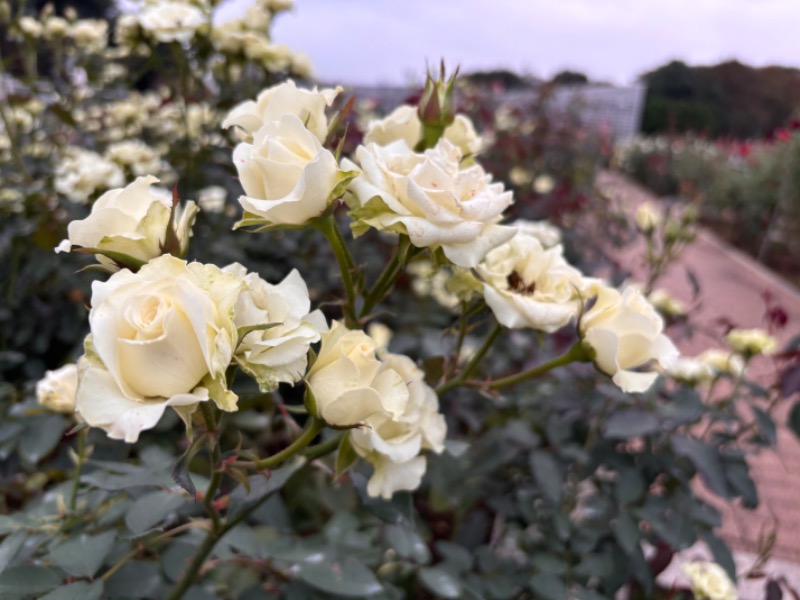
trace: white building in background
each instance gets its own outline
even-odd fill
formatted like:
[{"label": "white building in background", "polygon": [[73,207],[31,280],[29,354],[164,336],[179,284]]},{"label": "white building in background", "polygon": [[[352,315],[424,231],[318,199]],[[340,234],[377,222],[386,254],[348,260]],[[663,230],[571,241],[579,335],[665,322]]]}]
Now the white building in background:
[{"label": "white building in background", "polygon": [[[624,86],[585,84],[556,86],[547,102],[548,111],[554,119],[571,117],[590,129],[604,128],[611,132],[615,141],[619,142],[636,135],[640,130],[647,87],[643,84]],[[416,94],[419,90],[403,87],[366,86],[346,86],[346,93],[355,94],[357,98],[373,100],[376,104],[376,112],[387,113]],[[539,98],[541,88],[531,88],[507,90],[491,95],[497,105],[508,105],[522,109],[532,106]]]}]

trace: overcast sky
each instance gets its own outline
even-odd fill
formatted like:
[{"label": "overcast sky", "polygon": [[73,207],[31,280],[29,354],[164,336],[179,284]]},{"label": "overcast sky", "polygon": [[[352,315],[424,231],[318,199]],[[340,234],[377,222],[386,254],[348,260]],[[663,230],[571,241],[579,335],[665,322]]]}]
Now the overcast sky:
[{"label": "overcast sky", "polygon": [[450,68],[460,64],[462,71],[502,67],[545,78],[565,68],[586,72],[591,78],[621,84],[633,82],[639,74],[676,58],[692,64],[710,64],[733,58],[758,66],[769,64],[800,66],[800,42],[797,35],[800,22],[800,0],[296,0],[294,11],[280,15],[273,26],[273,40],[310,54],[319,80],[340,83],[405,83],[423,76],[426,63],[435,64],[443,57]]}]

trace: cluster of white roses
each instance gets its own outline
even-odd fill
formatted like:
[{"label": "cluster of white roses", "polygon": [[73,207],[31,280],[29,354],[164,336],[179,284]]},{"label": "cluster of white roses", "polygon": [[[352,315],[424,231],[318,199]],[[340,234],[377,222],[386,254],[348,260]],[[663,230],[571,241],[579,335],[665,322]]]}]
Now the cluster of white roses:
[{"label": "cluster of white roses", "polygon": [[[337,321],[329,325],[320,310],[312,311],[306,284],[297,270],[273,285],[238,264],[221,267],[183,261],[197,209],[192,201],[183,206],[151,191],[156,179],[148,175],[98,198],[88,218],[70,224],[67,238],[56,250],[92,253],[112,274],[107,281],[92,284],[91,331],[77,369],[76,409],[83,420],[117,438],[135,442],[142,430],[153,427],[169,405],[186,420],[201,402],[212,402],[223,411],[236,411],[238,398],[228,387],[227,372],[233,364],[255,379],[264,392],[305,381],[307,406],[314,417],[333,427],[347,429],[350,447],[375,467],[368,493],[388,497],[397,490],[417,488],[426,467],[423,450],[442,452],[447,428],[435,393],[411,358],[384,352],[369,335]],[[326,112],[340,90],[303,90],[289,80],[232,109],[222,126],[235,128],[241,140],[232,155],[245,194],[239,199],[245,214],[240,224],[264,228],[305,226],[329,217],[335,199],[346,193],[355,235],[370,227],[404,236],[417,249],[426,249],[458,271],[463,292],[482,295],[502,326],[553,332],[577,318],[586,354],[625,391],[643,391],[651,385],[657,374],[635,370],[654,361],[667,366],[678,353],[663,332],[662,320],[640,292],[631,287],[618,291],[568,265],[553,229],[539,224],[502,225],[503,212],[514,200],[470,155],[481,146],[473,127],[464,117],[455,118],[430,148],[419,148],[428,137],[427,126],[409,107],[402,107],[383,121],[374,122],[353,160],[338,160],[328,147],[331,127]],[[309,347],[321,341],[319,353],[309,367]],[[41,388],[52,403],[58,385]]]}]

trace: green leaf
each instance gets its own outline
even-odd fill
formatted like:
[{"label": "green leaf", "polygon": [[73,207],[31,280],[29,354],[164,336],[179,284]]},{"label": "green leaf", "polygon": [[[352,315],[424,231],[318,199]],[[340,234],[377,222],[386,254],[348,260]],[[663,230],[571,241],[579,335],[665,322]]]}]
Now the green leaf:
[{"label": "green leaf", "polygon": [[530,464],[534,479],[545,497],[553,503],[556,504],[560,501],[562,492],[563,474],[561,467],[558,461],[551,453],[539,450],[534,450],[530,455]]},{"label": "green leaf", "polygon": [[35,464],[52,452],[61,440],[69,422],[60,415],[53,414],[29,419],[26,425],[25,432],[22,436],[19,443],[19,450],[24,459],[28,462]]},{"label": "green leaf", "polygon": [[298,456],[287,462],[280,468],[270,472],[267,476],[262,474],[251,476],[249,494],[240,486],[231,496],[231,508],[229,512],[229,520],[234,518],[264,501],[268,496],[280,490],[288,481],[306,462],[304,458]]},{"label": "green leaf", "polygon": [[760,408],[753,405],[751,408],[755,418],[756,423],[762,436],[773,446],[777,444],[777,434],[775,422],[770,415]]},{"label": "green leaf", "polygon": [[419,570],[418,577],[421,584],[429,591],[439,597],[444,598],[461,598],[462,586],[459,580],[450,573],[442,569],[434,567],[427,567]]},{"label": "green leaf", "polygon": [[262,331],[267,330],[281,325],[284,323],[277,322],[273,323],[269,323],[247,326],[237,327],[237,333],[238,339],[237,346],[240,344],[246,335],[254,331]]},{"label": "green leaf", "polygon": [[163,522],[167,517],[186,502],[186,498],[179,493],[159,490],[145,495],[137,499],[130,508],[125,517],[126,524],[133,533],[138,534],[148,530]]},{"label": "green leaf", "polygon": [[656,415],[646,410],[638,408],[630,408],[613,414],[607,420],[605,424],[605,436],[612,439],[626,439],[655,433],[661,429],[661,424]]},{"label": "green leaf", "polygon": [[115,598],[156,598],[155,594],[162,580],[157,568],[154,564],[142,561],[133,561],[128,562],[108,579],[106,589],[108,597]]},{"label": "green leaf", "polygon": [[724,467],[720,458],[718,448],[689,437],[673,435],[671,439],[671,444],[675,454],[689,459],[700,474],[711,491],[726,498],[731,494],[726,480]]},{"label": "green leaf", "polygon": [[358,456],[351,443],[349,434],[344,434],[341,438],[336,459],[336,472],[337,476],[340,476],[349,470],[358,458]]},{"label": "green leaf", "polygon": [[7,537],[0,544],[0,573],[2,573],[15,557],[24,543],[28,536],[27,532],[18,531]]},{"label": "green leaf", "polygon": [[787,423],[791,430],[794,432],[796,436],[800,438],[800,400],[792,406],[787,419]]},{"label": "green leaf", "polygon": [[417,532],[406,527],[395,525],[387,525],[386,532],[387,541],[390,547],[395,550],[400,557],[410,559],[419,564],[426,564],[430,562],[431,557],[429,548]]},{"label": "green leaf", "polygon": [[101,255],[110,259],[123,268],[127,268],[135,272],[148,263],[126,254],[109,250],[97,248],[77,247],[73,246],[70,252],[84,254]]},{"label": "green leaf", "polygon": [[296,565],[298,577],[310,585],[322,591],[342,596],[363,598],[382,592],[383,588],[374,575],[363,563],[352,557],[347,556],[342,560],[333,560],[326,558],[318,562],[301,562]]},{"label": "green leaf", "polygon": [[724,569],[732,581],[737,581],[737,568],[731,551],[724,541],[710,532],[701,535],[702,540],[706,543],[714,558],[714,561]]},{"label": "green leaf", "polygon": [[112,548],[116,537],[116,531],[110,531],[94,536],[82,534],[59,545],[50,552],[49,557],[53,562],[74,577],[93,577],[100,567]]},{"label": "green leaf", "polygon": [[539,573],[531,577],[528,586],[533,593],[535,598],[542,600],[563,600],[568,598],[568,591],[563,581],[555,575],[543,573]]},{"label": "green leaf", "polygon": [[41,595],[59,586],[62,581],[61,576],[53,569],[37,566],[24,565],[8,569],[0,575],[0,597],[4,600],[14,600],[36,595]]},{"label": "green leaf", "polygon": [[56,589],[41,598],[40,600],[99,600],[103,593],[104,583],[101,579],[92,583],[81,581],[70,584]]}]

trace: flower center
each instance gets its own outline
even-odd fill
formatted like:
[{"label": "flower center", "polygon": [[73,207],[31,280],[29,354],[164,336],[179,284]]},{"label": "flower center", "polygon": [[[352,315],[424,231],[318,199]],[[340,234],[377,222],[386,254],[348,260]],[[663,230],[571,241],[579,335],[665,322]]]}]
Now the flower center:
[{"label": "flower center", "polygon": [[534,282],[527,285],[523,278],[515,271],[512,271],[507,277],[506,279],[509,290],[525,295],[532,295],[536,289],[536,283]]}]

